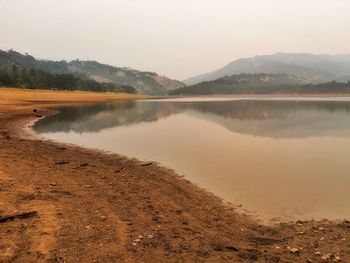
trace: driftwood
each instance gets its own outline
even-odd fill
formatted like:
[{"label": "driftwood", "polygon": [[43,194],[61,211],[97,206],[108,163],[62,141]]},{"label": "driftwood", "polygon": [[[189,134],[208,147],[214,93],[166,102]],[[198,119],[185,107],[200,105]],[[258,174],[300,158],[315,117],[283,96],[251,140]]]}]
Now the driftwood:
[{"label": "driftwood", "polygon": [[25,212],[17,214],[12,215],[0,216],[0,223],[4,223],[10,221],[12,221],[16,219],[22,219],[31,218],[37,215],[39,213],[36,211],[31,211],[29,212]]},{"label": "driftwood", "polygon": [[64,147],[57,147],[57,149],[62,150],[66,150],[68,148]]},{"label": "driftwood", "polygon": [[148,166],[153,164],[153,162],[148,162],[141,164],[141,166]]},{"label": "driftwood", "polygon": [[70,162],[68,161],[63,160],[55,162],[55,165],[62,165],[67,164]]}]

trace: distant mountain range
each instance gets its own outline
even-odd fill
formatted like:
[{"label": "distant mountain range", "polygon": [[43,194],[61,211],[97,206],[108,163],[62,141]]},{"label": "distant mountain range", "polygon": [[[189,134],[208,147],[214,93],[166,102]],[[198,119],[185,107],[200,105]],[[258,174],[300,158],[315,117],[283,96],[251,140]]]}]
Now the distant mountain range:
[{"label": "distant mountain range", "polygon": [[0,50],[0,71],[16,65],[20,68],[33,69],[44,71],[54,74],[74,74],[86,77],[102,83],[114,83],[120,85],[133,86],[139,94],[154,95],[166,95],[169,91],[186,86],[182,82],[165,77],[152,72],[145,72],[127,68],[111,66],[94,61],[88,61],[74,60],[69,62],[62,60],[63,61],[40,60],[33,57],[27,54],[22,54],[13,50],[7,51]]},{"label": "distant mountain range", "polygon": [[193,85],[201,82],[214,80],[225,76],[229,76],[244,73],[250,74],[265,73],[279,74],[284,73],[292,75],[307,83],[315,83],[315,84],[334,80],[339,81],[345,81],[350,80],[350,55],[322,55],[304,54],[282,53],[278,53],[270,55],[265,55],[239,59],[232,62],[220,69],[184,80],[182,81],[188,85]]},{"label": "distant mountain range", "polygon": [[169,92],[170,95],[206,95],[229,94],[350,94],[350,81],[344,82],[336,82],[336,81],[321,83],[314,83],[312,84],[306,81],[302,78],[291,74],[281,73],[277,74],[267,73],[259,73],[251,74],[241,73],[241,74],[226,76],[210,81],[204,81],[193,85],[180,88]]}]

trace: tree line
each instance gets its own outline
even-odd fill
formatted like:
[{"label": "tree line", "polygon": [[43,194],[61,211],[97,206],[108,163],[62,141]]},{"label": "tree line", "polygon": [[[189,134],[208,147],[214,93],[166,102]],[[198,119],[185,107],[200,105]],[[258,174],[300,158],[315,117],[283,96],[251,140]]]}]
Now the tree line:
[{"label": "tree line", "polygon": [[[338,82],[334,81],[318,84],[311,84],[293,83],[288,80],[288,75],[278,74],[242,74],[238,75],[228,76],[211,81],[207,81],[177,89],[171,91],[169,95],[203,95],[226,94],[317,94],[322,93],[350,94],[350,81],[344,82]],[[265,81],[261,78],[267,76],[272,76],[276,79]]]},{"label": "tree line", "polygon": [[21,68],[14,64],[11,68],[0,69],[0,86],[14,87],[30,89],[38,89],[61,90],[71,90],[69,91],[78,90],[84,91],[105,92],[122,92],[135,94],[136,90],[134,87],[125,85],[120,85],[113,83],[100,83],[92,79],[87,78],[84,76],[80,76],[72,74],[52,74],[41,70]]}]

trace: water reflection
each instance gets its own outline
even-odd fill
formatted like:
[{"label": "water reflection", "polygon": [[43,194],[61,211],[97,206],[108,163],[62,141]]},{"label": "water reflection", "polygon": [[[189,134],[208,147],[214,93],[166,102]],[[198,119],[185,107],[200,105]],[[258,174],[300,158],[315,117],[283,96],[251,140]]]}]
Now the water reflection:
[{"label": "water reflection", "polygon": [[39,132],[57,132],[61,131],[65,132],[72,131],[81,133],[84,132],[97,132],[111,127],[134,124],[142,122],[151,122],[156,121],[159,119],[176,113],[176,109],[170,104],[137,102],[131,101],[126,101],[126,102],[95,104],[79,106],[71,106],[59,108],[60,113],[41,120],[35,125],[34,129]]},{"label": "water reflection", "polygon": [[236,100],[234,101],[177,102],[171,101],[147,101],[125,102],[66,107],[60,108],[60,114],[41,120],[34,128],[39,132],[66,132],[70,131],[79,132],[97,132],[101,130],[118,126],[123,126],[146,122],[153,122],[171,115],[183,113],[199,118],[214,122],[236,133],[275,138],[298,138],[314,136],[350,137],[350,102],[346,101],[280,101],[258,100]]},{"label": "water reflection", "polygon": [[350,168],[349,156],[350,150],[350,101],[254,100],[208,101],[168,101],[160,100],[111,103],[62,108],[60,114],[46,118],[37,123],[35,129],[47,138],[110,151],[142,159],[156,161],[175,170],[197,184],[208,189],[228,201],[241,204],[248,209],[269,217],[277,216],[285,219],[316,218],[350,218],[349,198]]}]

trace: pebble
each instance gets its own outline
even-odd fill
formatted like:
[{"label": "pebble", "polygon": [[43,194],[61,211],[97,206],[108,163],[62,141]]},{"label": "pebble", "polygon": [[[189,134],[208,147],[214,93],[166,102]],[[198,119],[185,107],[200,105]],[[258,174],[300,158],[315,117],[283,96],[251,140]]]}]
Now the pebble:
[{"label": "pebble", "polygon": [[137,243],[133,242],[132,245],[136,247],[137,245]]},{"label": "pebble", "polygon": [[292,248],[290,251],[293,253],[295,253],[299,252],[299,249],[295,248]]},{"label": "pebble", "polygon": [[56,186],[57,185],[56,182],[51,182],[50,186],[51,185],[52,186]]},{"label": "pebble", "polygon": [[287,246],[287,250],[294,254],[299,252],[301,251],[297,248],[292,248],[289,246]]},{"label": "pebble", "polygon": [[105,216],[100,216],[100,218],[103,222],[104,221],[108,218]]},{"label": "pebble", "polygon": [[340,256],[335,256],[334,260],[332,261],[336,262],[339,262],[341,260]]}]

